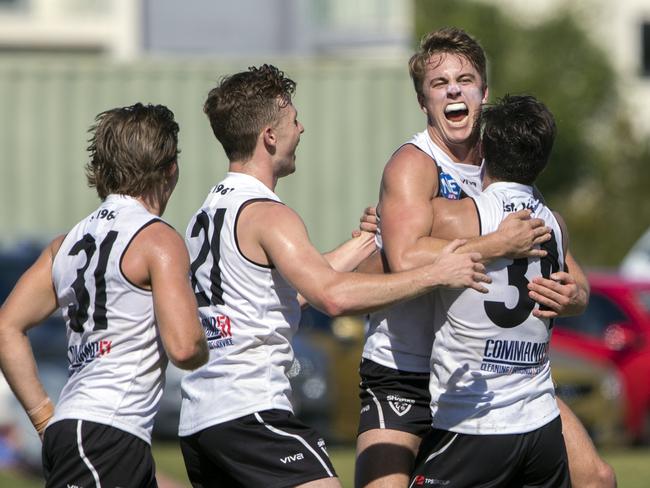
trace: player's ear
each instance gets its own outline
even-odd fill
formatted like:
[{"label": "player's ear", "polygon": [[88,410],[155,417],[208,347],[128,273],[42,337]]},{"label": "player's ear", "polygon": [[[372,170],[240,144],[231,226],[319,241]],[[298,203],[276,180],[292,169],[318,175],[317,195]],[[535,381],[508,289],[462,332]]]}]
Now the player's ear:
[{"label": "player's ear", "polygon": [[269,126],[265,126],[261,134],[262,139],[264,143],[267,148],[274,148],[277,144],[277,134],[272,126],[268,125]]},{"label": "player's ear", "polygon": [[417,100],[421,110],[427,115],[428,115],[428,112],[426,107],[424,103],[424,99],[422,95],[421,94],[417,94]]},{"label": "player's ear", "polygon": [[483,104],[487,103],[489,96],[489,92],[488,87],[489,86],[485,85],[484,90],[484,92],[482,100],[482,104]]}]

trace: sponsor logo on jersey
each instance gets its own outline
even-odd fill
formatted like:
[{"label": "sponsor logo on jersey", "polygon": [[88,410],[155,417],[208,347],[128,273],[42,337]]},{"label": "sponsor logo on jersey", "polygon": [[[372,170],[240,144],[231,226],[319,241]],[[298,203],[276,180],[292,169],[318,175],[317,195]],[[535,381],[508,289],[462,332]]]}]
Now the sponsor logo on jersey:
[{"label": "sponsor logo on jersey", "polygon": [[66,483],[66,487],[69,488],[83,488],[83,486],[74,484],[70,484]]},{"label": "sponsor logo on jersey", "polygon": [[100,357],[110,354],[112,347],[112,341],[108,340],[100,340],[78,345],[73,345],[68,348],[68,354],[69,366],[68,370],[70,376],[84,368],[88,364]]},{"label": "sponsor logo on jersey", "polygon": [[388,395],[386,398],[392,410],[400,417],[408,413],[416,400],[404,398],[397,395]]},{"label": "sponsor logo on jersey", "polygon": [[213,349],[225,347],[233,344],[231,322],[230,317],[219,314],[212,316],[205,316],[201,317],[201,322],[205,333],[209,348]]},{"label": "sponsor logo on jersey", "polygon": [[469,186],[474,188],[478,188],[478,183],[475,181],[465,178],[461,178],[461,181],[464,185]]},{"label": "sponsor logo on jersey", "polygon": [[441,170],[439,177],[439,193],[442,197],[453,200],[457,200],[460,199],[462,191],[461,188],[454,178],[449,174]]},{"label": "sponsor logo on jersey", "polygon": [[445,486],[450,484],[450,480],[444,480],[432,478],[428,478],[422,475],[416,475],[414,481],[414,486]]},{"label": "sponsor logo on jersey", "polygon": [[504,202],[503,207],[503,211],[507,213],[520,211],[521,210],[528,209],[534,212],[540,204],[539,200],[532,198],[524,201],[518,201],[514,202],[512,201],[508,202]]},{"label": "sponsor logo on jersey", "polygon": [[481,365],[481,370],[490,372],[494,372],[504,374],[513,374],[536,375],[544,368],[548,360],[549,342],[536,342],[513,340],[488,339],[485,344],[483,356],[483,361]]},{"label": "sponsor logo on jersey", "polygon": [[281,458],[280,459],[283,464],[286,464],[302,460],[304,459],[304,454],[300,452],[298,453]]},{"label": "sponsor logo on jersey", "polygon": [[361,408],[360,413],[362,414],[370,411],[370,405],[366,405]]}]

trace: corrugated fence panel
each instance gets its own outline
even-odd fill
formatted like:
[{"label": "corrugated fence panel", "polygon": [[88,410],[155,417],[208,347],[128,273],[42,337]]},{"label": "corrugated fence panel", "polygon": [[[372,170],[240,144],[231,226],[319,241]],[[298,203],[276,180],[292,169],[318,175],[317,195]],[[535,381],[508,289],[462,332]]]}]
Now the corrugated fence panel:
[{"label": "corrugated fence panel", "polygon": [[[166,104],[173,110],[180,125],[180,182],[164,217],[182,233],[186,222],[203,200],[207,191],[227,170],[227,161],[202,112],[202,104],[209,90],[220,77],[258,63],[208,60],[168,60],[142,62],[135,64],[110,64],[104,61],[71,58],[35,59],[0,58],[0,231],[4,242],[27,238],[47,239],[67,229],[98,205],[95,191],[87,188],[83,168],[86,161],[87,132],[97,113],[112,107],[131,104],[137,101]],[[365,206],[376,203],[382,168],[393,150],[409,136],[424,126],[423,116],[418,108],[404,62],[284,60],[276,64],[298,83],[295,103],[305,130],[299,147],[296,173],[280,181],[276,192],[303,216],[313,241],[322,251],[333,248],[350,234]]]}]

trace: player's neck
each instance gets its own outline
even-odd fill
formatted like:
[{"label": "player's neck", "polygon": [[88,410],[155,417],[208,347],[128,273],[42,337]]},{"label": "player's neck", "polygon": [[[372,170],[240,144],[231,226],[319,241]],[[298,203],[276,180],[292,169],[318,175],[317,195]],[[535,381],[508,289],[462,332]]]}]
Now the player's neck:
[{"label": "player's neck", "polygon": [[434,143],[443,151],[448,155],[453,162],[479,166],[481,163],[481,158],[479,149],[477,143],[476,138],[473,136],[461,143],[453,143],[447,140],[443,140],[438,133],[429,126],[427,129],[429,136]]},{"label": "player's neck", "polygon": [[229,171],[232,172],[246,174],[257,179],[270,189],[273,192],[277,183],[277,178],[274,174],[270,166],[253,158],[253,159],[244,162],[238,161],[231,161],[229,165]]},{"label": "player's neck", "polygon": [[478,149],[475,144],[462,144],[458,145],[449,145],[443,148],[455,163],[459,163],[480,166],[481,162],[481,158]]},{"label": "player's neck", "polygon": [[166,201],[162,202],[155,196],[140,196],[138,197],[134,197],[147,211],[154,215],[162,216],[166,207]]}]

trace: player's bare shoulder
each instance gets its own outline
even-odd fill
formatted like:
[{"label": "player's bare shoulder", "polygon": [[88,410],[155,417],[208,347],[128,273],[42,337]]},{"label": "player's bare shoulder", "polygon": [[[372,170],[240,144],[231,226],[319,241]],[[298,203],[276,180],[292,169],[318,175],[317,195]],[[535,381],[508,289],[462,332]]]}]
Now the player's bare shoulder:
[{"label": "player's bare shoulder", "polygon": [[140,230],[130,243],[124,254],[121,264],[122,273],[133,283],[147,289],[151,287],[151,280],[152,270],[169,268],[171,266],[180,266],[189,269],[189,255],[183,239],[175,229],[162,220],[156,220]]},{"label": "player's bare shoulder", "polygon": [[187,249],[182,237],[172,226],[161,220],[156,220],[142,229],[136,236],[132,242],[131,246],[135,245],[140,251],[145,253],[153,259],[159,257],[164,259],[167,258],[189,259]]},{"label": "player's bare shoulder", "polygon": [[46,248],[44,252],[49,253],[52,261],[53,261],[57,254],[67,234],[61,234],[53,239]]},{"label": "player's bare shoulder", "polygon": [[382,191],[389,191],[401,187],[408,188],[414,190],[418,189],[428,194],[432,197],[437,193],[438,185],[438,170],[435,161],[427,154],[412,144],[405,144],[395,151],[386,165],[382,177]]},{"label": "player's bare shoulder", "polygon": [[304,226],[303,222],[299,215],[292,209],[286,205],[278,201],[270,200],[249,201],[242,209],[237,224],[237,231],[238,239],[246,238],[246,236],[254,236],[256,240],[260,241],[264,238],[267,239],[276,234],[285,234],[291,231],[297,225]]}]

